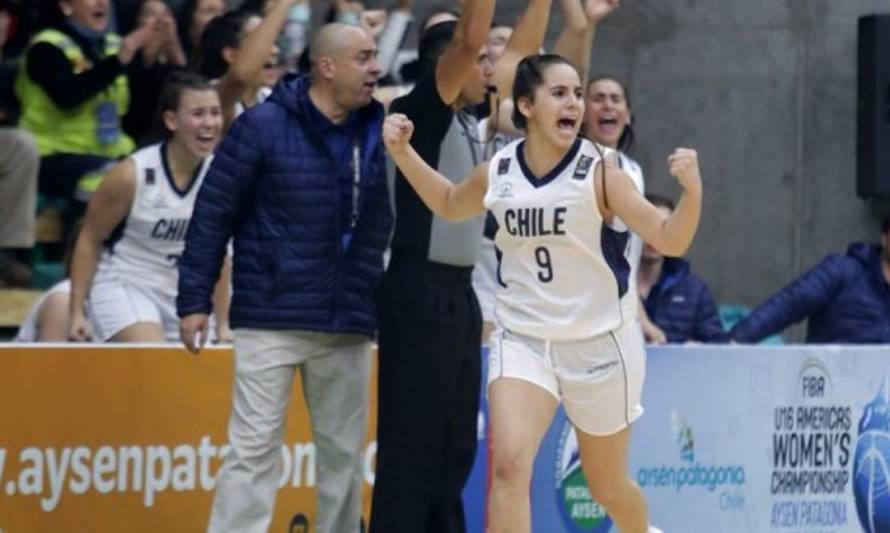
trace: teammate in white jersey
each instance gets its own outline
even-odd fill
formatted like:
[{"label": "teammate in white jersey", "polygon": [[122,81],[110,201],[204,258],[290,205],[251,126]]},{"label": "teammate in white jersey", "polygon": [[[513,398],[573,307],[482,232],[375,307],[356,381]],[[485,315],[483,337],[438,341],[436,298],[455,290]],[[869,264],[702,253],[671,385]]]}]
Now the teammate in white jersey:
[{"label": "teammate in white jersey", "polygon": [[175,303],[178,279],[177,262],[184,246],[184,239],[197,193],[222,130],[222,117],[218,92],[197,74],[183,73],[170,74],[160,97],[159,109],[163,123],[170,134],[167,140],[140,150],[118,164],[106,175],[91,202],[76,246],[72,265],[69,336],[73,340],[91,340],[125,342],[177,342],[179,337]]},{"label": "teammate in white jersey", "polygon": [[[632,127],[632,110],[627,89],[619,80],[610,76],[596,76],[588,82],[586,92],[586,105],[583,129],[587,137],[599,144],[617,151],[618,164],[633,180],[642,195],[646,193],[642,167],[626,153],[634,141],[634,131]],[[629,280],[630,290],[637,304],[637,310],[645,340],[655,344],[664,344],[667,339],[666,334],[650,320],[645,311],[645,307],[639,301],[636,279],[643,248],[642,238],[631,232],[626,255],[631,269]]]},{"label": "teammate in white jersey", "polygon": [[502,256],[496,314],[498,328],[493,335],[489,381],[493,474],[488,513],[492,533],[530,531],[529,486],[534,459],[560,400],[576,430],[582,466],[591,491],[623,533],[642,533],[650,529],[643,493],[626,472],[630,423],[643,412],[639,401],[646,359],[639,330],[626,311],[628,269],[623,246],[628,238],[623,223],[665,254],[681,255],[691,244],[699,221],[702,188],[695,150],[678,149],[669,158],[671,172],[684,190],[675,212],[667,217],[642,197],[630,177],[589,141],[577,139],[585,105],[579,73],[561,56],[540,55],[527,57],[519,65],[513,90],[515,124],[526,132],[526,140],[509,145],[456,186],[429,167],[408,144],[414,126],[402,115],[390,115],[384,125],[384,140],[393,159],[427,206],[437,215],[448,220],[461,220],[491,209],[500,223],[496,243]]}]

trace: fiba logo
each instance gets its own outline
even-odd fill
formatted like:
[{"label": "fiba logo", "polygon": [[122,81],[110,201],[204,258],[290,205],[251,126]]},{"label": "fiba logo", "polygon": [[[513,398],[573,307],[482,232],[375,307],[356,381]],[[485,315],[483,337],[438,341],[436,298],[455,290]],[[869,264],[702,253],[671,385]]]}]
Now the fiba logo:
[{"label": "fiba logo", "polygon": [[890,379],[886,376],[876,396],[865,408],[859,424],[859,435],[855,453],[853,470],[853,489],[858,517],[866,533],[890,533]]},{"label": "fiba logo", "polygon": [[797,387],[802,400],[807,403],[818,403],[828,397],[829,397],[833,387],[832,379],[828,369],[822,361],[814,358],[808,358],[802,365],[797,377]]},{"label": "fiba logo", "polygon": [[561,433],[556,455],[555,489],[558,508],[567,530],[573,533],[606,533],[611,529],[612,522],[601,505],[592,499],[581,465],[577,438],[573,428],[570,423],[566,423]]}]

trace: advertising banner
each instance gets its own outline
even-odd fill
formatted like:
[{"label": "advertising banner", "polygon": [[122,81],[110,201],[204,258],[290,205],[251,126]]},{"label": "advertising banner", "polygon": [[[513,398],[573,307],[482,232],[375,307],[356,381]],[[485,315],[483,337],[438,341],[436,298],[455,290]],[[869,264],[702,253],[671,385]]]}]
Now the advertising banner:
[{"label": "advertising banner", "polygon": [[[890,347],[680,347],[650,348],[643,402],[646,412],[634,426],[628,470],[647,495],[652,523],[668,533],[842,533],[890,533]],[[226,430],[232,395],[232,351],[212,348],[195,358],[177,347],[41,346],[0,345],[0,532],[7,533],[67,530],[96,532],[145,531],[193,532],[205,529],[221,459],[227,448]],[[563,411],[559,410],[537,457],[532,485],[533,531],[547,533],[606,533],[617,529],[590,494],[580,468],[577,441]],[[281,452],[279,489],[271,532],[304,533],[314,524],[315,452],[299,382],[295,384]],[[488,472],[485,397],[483,393],[477,459],[464,494],[468,531],[483,533]],[[363,459],[365,519],[369,511],[376,445],[376,379],[372,380],[370,425]]]},{"label": "advertising banner", "polygon": [[[44,346],[0,346],[0,529],[3,533],[69,531],[121,533],[137,531],[198,532],[206,529],[218,469],[227,450],[226,428],[232,401],[233,355],[230,349],[210,348],[195,357],[178,347]],[[315,451],[301,389],[297,378],[288,414],[281,453],[279,487],[276,509],[270,532],[305,533],[314,522]],[[368,438],[363,460],[365,519],[369,509],[376,443]],[[369,435],[376,435],[376,380],[372,381]]]},{"label": "advertising banner", "polygon": [[[669,533],[749,533],[753,532],[818,533],[862,532],[890,533],[890,347],[683,347],[650,348],[643,402],[646,412],[633,428],[629,472],[647,495],[652,524]],[[537,458],[533,485],[534,531],[601,533],[616,530],[599,505],[590,498],[580,467],[575,436],[563,413],[559,412]]]}]

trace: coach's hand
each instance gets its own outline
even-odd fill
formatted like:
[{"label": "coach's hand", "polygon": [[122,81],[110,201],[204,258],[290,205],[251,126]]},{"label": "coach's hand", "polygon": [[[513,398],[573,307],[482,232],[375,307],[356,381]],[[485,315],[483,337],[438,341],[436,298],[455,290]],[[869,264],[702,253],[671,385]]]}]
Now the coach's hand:
[{"label": "coach's hand", "polygon": [[388,150],[392,153],[403,150],[408,144],[413,133],[414,125],[404,114],[390,114],[384,121],[383,130],[383,140]]},{"label": "coach's hand", "polygon": [[700,192],[702,186],[697,155],[696,151],[692,149],[682,148],[678,148],[668,158],[670,174],[676,178],[683,189],[688,192]]},{"label": "coach's hand", "polygon": [[186,349],[193,354],[198,354],[206,343],[209,332],[209,318],[207,314],[203,313],[193,313],[182,318],[180,322],[180,337]]}]

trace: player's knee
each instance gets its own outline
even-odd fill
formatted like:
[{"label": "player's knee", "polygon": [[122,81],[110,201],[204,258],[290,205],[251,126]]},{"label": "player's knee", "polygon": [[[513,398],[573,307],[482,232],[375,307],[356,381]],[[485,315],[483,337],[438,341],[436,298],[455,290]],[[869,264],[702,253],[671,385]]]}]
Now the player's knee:
[{"label": "player's knee", "polygon": [[495,449],[492,458],[492,471],[495,482],[506,485],[519,484],[525,485],[530,481],[532,466],[531,462],[525,457],[529,454],[523,454],[521,449],[506,447],[502,449]]}]

